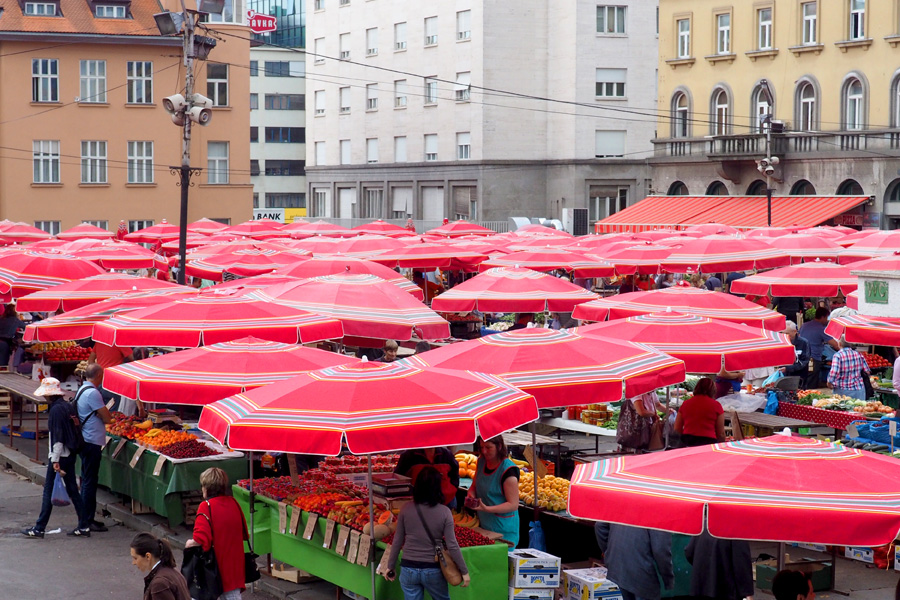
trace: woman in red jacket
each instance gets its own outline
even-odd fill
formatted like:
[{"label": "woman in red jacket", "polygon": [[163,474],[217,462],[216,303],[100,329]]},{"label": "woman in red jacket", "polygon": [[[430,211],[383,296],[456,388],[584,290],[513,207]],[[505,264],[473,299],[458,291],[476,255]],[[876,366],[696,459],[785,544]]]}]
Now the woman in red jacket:
[{"label": "woman in red jacket", "polygon": [[245,585],[244,541],[249,539],[244,515],[236,500],[230,496],[230,486],[228,477],[224,470],[215,467],[208,469],[201,474],[200,481],[205,501],[199,506],[193,532],[193,538],[186,543],[187,547],[198,545],[205,551],[214,548],[224,591],[218,600],[239,600]]}]

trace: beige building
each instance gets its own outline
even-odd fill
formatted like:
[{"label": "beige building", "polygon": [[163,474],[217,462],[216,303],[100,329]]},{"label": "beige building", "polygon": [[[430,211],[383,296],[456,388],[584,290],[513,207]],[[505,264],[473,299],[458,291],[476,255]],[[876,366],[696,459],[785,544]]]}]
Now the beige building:
[{"label": "beige building", "polygon": [[860,195],[871,199],[834,221],[850,225],[895,228],[900,226],[900,16],[900,3],[886,0],[768,0],[724,3],[720,0],[660,0],[658,126],[653,165],[655,192],[672,195],[765,195],[766,183],[755,162],[766,156],[766,115],[774,121],[770,151],[780,158],[771,183],[775,195]]},{"label": "beige building", "polygon": [[[181,134],[161,105],[162,98],[184,90],[184,68],[181,64],[181,37],[160,37],[152,14],[165,10],[156,0],[45,0],[7,3],[0,24],[0,147],[0,218],[31,223],[54,233],[86,221],[113,229],[124,219],[133,230],[165,219],[178,223],[180,191],[168,166],[181,163]],[[249,123],[249,30],[237,22],[211,25],[228,43],[219,42],[210,55],[211,61],[196,62],[196,91],[212,98],[216,104],[210,126],[193,128],[192,165],[203,169],[191,190],[189,219],[208,217],[239,222],[252,217],[252,188],[250,184],[248,127]],[[162,6],[180,12],[180,3],[169,0]],[[232,9],[231,20],[241,13]]]}]

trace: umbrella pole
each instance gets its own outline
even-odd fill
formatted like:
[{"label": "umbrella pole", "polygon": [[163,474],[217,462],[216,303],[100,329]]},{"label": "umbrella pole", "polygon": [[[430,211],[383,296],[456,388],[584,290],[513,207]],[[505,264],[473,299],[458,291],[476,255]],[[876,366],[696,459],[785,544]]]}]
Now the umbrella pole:
[{"label": "umbrella pole", "polygon": [[532,438],[532,451],[533,465],[532,463],[533,475],[534,499],[533,498],[534,520],[538,522],[539,514],[538,483],[537,462],[539,458],[536,453],[537,452],[536,441],[536,426],[534,422],[532,422],[529,427]]},{"label": "umbrella pole", "polygon": [[371,455],[367,455],[367,474],[368,496],[369,528],[372,539],[369,549],[370,579],[371,581],[371,600],[376,600],[376,567],[374,557],[375,544],[374,531],[375,522],[374,515],[374,509],[372,468]]},{"label": "umbrella pole", "polygon": [[[255,509],[255,495],[253,489],[253,480],[254,476],[253,469],[253,454],[252,450],[249,454],[249,497],[250,529],[249,535],[251,548],[254,547],[255,537],[254,517]],[[250,584],[251,592],[255,591],[256,586],[255,582]]]}]

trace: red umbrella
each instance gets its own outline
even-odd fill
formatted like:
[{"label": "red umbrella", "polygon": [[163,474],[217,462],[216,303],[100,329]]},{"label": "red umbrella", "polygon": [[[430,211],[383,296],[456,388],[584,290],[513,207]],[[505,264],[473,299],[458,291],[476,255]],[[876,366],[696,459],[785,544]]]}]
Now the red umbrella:
[{"label": "red umbrella", "polygon": [[737,294],[768,295],[775,297],[819,297],[832,298],[840,294],[845,296],[858,287],[858,278],[850,273],[851,267],[825,262],[809,262],[764,272],[736,280],[731,285],[731,292]]},{"label": "red umbrella", "polygon": [[324,256],[312,258],[278,270],[278,275],[289,276],[295,278],[310,278],[347,273],[357,275],[364,274],[373,275],[395,284],[409,293],[420,301],[424,301],[424,292],[418,285],[383,265],[370,261],[350,257],[336,256]]},{"label": "red umbrella", "polygon": [[680,383],[685,379],[684,363],[678,360],[644,346],[618,340],[584,336],[574,331],[531,328],[499,333],[473,340],[449,345],[401,361],[416,366],[455,369],[478,369],[498,375],[520,389],[534,395],[540,408],[556,407],[579,403],[619,401],[624,397],[632,397],[668,385]]},{"label": "red umbrella", "polygon": [[890,346],[900,346],[900,318],[869,316],[858,314],[831,318],[825,330],[826,334],[836,339],[845,338],[848,343]]},{"label": "red umbrella", "polygon": [[523,235],[527,236],[534,235],[543,235],[561,237],[572,239],[575,236],[565,231],[559,230],[555,228],[532,223],[533,224],[527,224],[517,229],[512,233],[516,235]]},{"label": "red umbrella", "polygon": [[269,219],[261,219],[247,221],[237,225],[227,227],[217,233],[239,236],[244,236],[256,239],[267,239],[277,237],[288,237],[288,234],[281,231],[283,224]]},{"label": "red umbrella", "polygon": [[853,262],[848,265],[851,271],[870,271],[874,270],[895,271],[900,271],[900,251],[888,255],[879,256],[875,258]]},{"label": "red umbrella", "polygon": [[286,232],[291,232],[300,227],[309,224],[309,221],[305,220],[301,218],[296,218],[289,223],[285,224],[281,229],[281,231]]},{"label": "red umbrella", "polygon": [[301,373],[333,366],[358,363],[358,359],[340,354],[307,347],[261,340],[251,336],[233,341],[180,351],[117,366],[106,370],[104,374],[104,388],[112,392],[145,402],[193,405],[205,405],[233,395],[296,376]]},{"label": "red umbrella", "polygon": [[180,229],[177,225],[169,224],[167,220],[163,219],[160,223],[125,235],[124,239],[131,242],[153,244],[160,240],[164,242],[170,240],[178,238]]},{"label": "red umbrella", "polygon": [[789,365],[795,362],[795,348],[785,334],[769,330],[674,312],[660,312],[579,327],[576,332],[589,337],[595,336],[645,344],[684,362],[687,371],[693,373],[717,373],[724,369],[728,371],[739,371],[754,368]]},{"label": "red umbrella", "polygon": [[563,279],[528,269],[526,268],[493,268],[461,283],[432,299],[432,309],[441,312],[469,312],[475,310],[486,312],[507,312],[526,313],[548,311],[571,312],[576,305],[596,298],[596,295]]},{"label": "red umbrella", "polygon": [[776,238],[793,233],[792,230],[781,227],[759,227],[748,231],[744,234],[749,238]]},{"label": "red umbrella", "polygon": [[782,250],[788,254],[793,264],[818,260],[836,261],[843,250],[841,246],[830,239],[815,235],[808,235],[804,233],[798,233],[775,238],[768,240],[771,247]]},{"label": "red umbrella", "polygon": [[848,247],[859,241],[863,240],[872,235],[882,236],[891,234],[893,231],[885,231],[874,229],[863,229],[865,230],[858,231],[854,230],[835,240],[838,244],[844,247]]},{"label": "red umbrella", "polygon": [[54,312],[60,309],[69,311],[132,291],[144,291],[160,289],[188,289],[176,284],[151,278],[118,273],[108,273],[68,282],[18,298],[16,305],[17,311]]},{"label": "red umbrella", "polygon": [[179,288],[143,292],[130,292],[30,324],[26,328],[24,338],[25,342],[49,342],[85,339],[91,337],[94,324],[105,320],[118,313],[135,310],[158,304],[171,303],[174,299],[198,295],[196,290]]},{"label": "red umbrella", "polygon": [[449,337],[449,323],[419,301],[393,284],[373,275],[338,274],[308,279],[300,282],[275,286],[252,292],[248,297],[258,298],[263,301],[272,301],[339,319],[343,325],[346,344],[381,347],[383,340],[407,341],[411,339],[414,332],[420,339],[443,339]]},{"label": "red umbrella", "polygon": [[111,239],[115,237],[115,233],[88,223],[81,224],[59,233],[57,237],[62,240],[91,239]]},{"label": "red umbrella", "polygon": [[789,265],[790,259],[784,251],[776,249],[760,239],[753,239],[725,236],[710,236],[690,241],[675,249],[663,263],[662,268],[668,272],[683,273],[690,271],[709,273],[768,268]]},{"label": "red umbrella", "polygon": [[[203,234],[189,232],[186,237],[186,249],[189,250],[209,245],[216,243],[213,238],[219,238],[219,236],[210,236]],[[178,253],[179,249],[179,240],[176,239],[162,244],[159,251],[166,256],[171,256]],[[230,241],[234,238],[228,235],[225,240],[219,241]]]},{"label": "red umbrella", "polygon": [[261,339],[286,343],[306,343],[341,338],[344,332],[339,321],[282,304],[257,300],[248,296],[222,295],[200,296],[116,315],[94,326],[93,340],[111,346],[167,346],[189,348],[229,341],[252,335]]},{"label": "red umbrella", "polygon": [[478,269],[483,271],[495,267],[523,267],[544,272],[558,270],[564,270],[579,278],[605,277],[614,276],[614,267],[593,256],[578,253],[563,249],[548,249],[544,248],[515,252],[506,255],[494,257],[480,264]]},{"label": "red umbrella", "polygon": [[848,233],[856,231],[849,228],[843,227],[819,226],[799,230],[797,233],[801,233],[807,235],[813,235],[827,238],[836,241],[845,237]]},{"label": "red umbrella", "polygon": [[394,250],[388,250],[372,256],[368,259],[390,267],[422,269],[434,269],[463,270],[473,268],[489,257],[485,255],[464,250],[454,245],[443,243],[418,243]]},{"label": "red umbrella", "polygon": [[417,368],[395,362],[390,364],[368,363],[333,367],[307,373],[211,404],[203,409],[199,427],[230,447],[249,451],[264,450],[337,456],[345,443],[351,453],[360,454],[397,451],[412,448],[470,444],[479,436],[486,439],[536,419],[538,414],[534,399],[495,376],[472,372]]},{"label": "red umbrella", "polygon": [[261,241],[244,238],[240,238],[225,242],[218,242],[199,247],[186,254],[188,262],[195,260],[204,260],[212,257],[221,256],[234,256],[236,252],[247,250],[282,252],[292,252],[298,255],[304,256],[309,254],[308,251],[296,248],[291,248],[274,241]]},{"label": "red umbrella", "polygon": [[312,223],[308,223],[290,228],[290,237],[298,239],[318,235],[330,237],[351,237],[357,235],[357,232],[351,230],[345,227],[320,220]]},{"label": "red umbrella", "polygon": [[23,252],[11,252],[0,254],[0,293],[17,298],[70,281],[106,273],[103,269],[91,262],[53,251],[41,252],[25,251]]},{"label": "red umbrella", "polygon": [[569,512],[576,517],[693,535],[707,531],[716,538],[796,542],[872,547],[891,543],[900,531],[900,463],[896,459],[832,443],[801,437],[779,435],[643,455],[627,455],[576,466],[569,494]]},{"label": "red umbrella", "polygon": [[[403,242],[399,239],[377,235],[361,235],[353,238],[318,238],[322,240],[334,240],[334,244],[330,247],[324,244],[313,250],[313,254],[336,254],[361,256],[378,254],[407,247],[406,237]],[[312,238],[297,242],[298,246],[307,242]]]},{"label": "red umbrella", "polygon": [[572,238],[558,236],[532,235],[530,236],[523,235],[508,239],[507,247],[514,251],[519,250],[525,250],[545,248],[549,249],[565,247],[569,246],[572,242]]},{"label": "red umbrella", "polygon": [[187,227],[188,234],[193,233],[208,235],[220,232],[229,227],[226,224],[206,218],[205,217],[197,221],[190,223]]},{"label": "red umbrella", "polygon": [[854,310],[858,310],[859,306],[858,305],[858,291],[854,291],[847,294],[846,299],[846,306]]},{"label": "red umbrella", "polygon": [[77,249],[66,247],[66,251],[76,257],[96,263],[106,269],[113,269],[126,270],[154,268],[167,271],[168,263],[164,257],[136,243],[111,240],[105,242],[95,243],[88,247]]},{"label": "red umbrella", "polygon": [[785,316],[736,296],[690,287],[676,286],[670,288],[622,294],[607,298],[602,298],[577,306],[572,314],[574,318],[589,321],[603,321],[607,319],[619,319],[662,311],[668,308],[676,312],[685,313],[779,331],[785,329]]},{"label": "red umbrella", "polygon": [[201,259],[189,260],[187,264],[186,274],[191,276],[214,281],[222,281],[226,273],[242,277],[264,274],[293,265],[300,261],[308,260],[306,256],[298,251],[286,249],[281,250],[245,248],[226,254],[221,254]]},{"label": "red umbrella", "polygon": [[[868,236],[854,243],[841,254],[838,261],[845,264],[859,260],[883,256],[893,255],[900,250],[900,231],[892,230],[894,231],[878,232]],[[4,235],[0,232],[0,236]]]},{"label": "red umbrella", "polygon": [[9,223],[0,228],[0,238],[6,243],[27,243],[42,240],[51,239],[52,235],[42,230],[25,223]]},{"label": "red umbrella", "polygon": [[466,235],[476,235],[485,236],[496,235],[497,232],[485,227],[461,219],[456,221],[447,223],[426,232],[427,234],[446,237],[458,237]]},{"label": "red umbrella", "polygon": [[660,264],[673,252],[673,248],[650,244],[634,246],[597,255],[606,262],[614,266],[617,275],[632,275],[636,274],[647,275],[657,275],[660,271]]},{"label": "red umbrella", "polygon": [[742,233],[738,229],[729,225],[712,222],[691,226],[684,229],[684,233],[697,234],[701,236],[718,235],[729,235],[738,233]]},{"label": "red umbrella", "polygon": [[219,283],[199,290],[201,295],[213,295],[218,294],[226,290],[237,290],[246,291],[268,287],[280,284],[298,282],[300,278],[272,273],[239,278],[230,281]]},{"label": "red umbrella", "polygon": [[354,227],[352,230],[361,234],[380,235],[390,237],[408,237],[416,234],[403,227],[392,224],[379,219],[367,224]]}]

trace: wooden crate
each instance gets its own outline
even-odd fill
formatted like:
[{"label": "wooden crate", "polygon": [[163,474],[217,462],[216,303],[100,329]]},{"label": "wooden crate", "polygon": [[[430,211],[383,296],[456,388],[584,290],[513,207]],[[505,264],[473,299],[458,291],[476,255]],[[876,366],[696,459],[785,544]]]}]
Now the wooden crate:
[{"label": "wooden crate", "polygon": [[132,514],[138,515],[151,514],[155,512],[152,508],[132,498],[131,501],[131,508]]},{"label": "wooden crate", "polygon": [[198,491],[193,491],[189,492],[183,492],[181,495],[181,501],[183,510],[185,526],[193,526],[196,520],[197,511],[201,502],[204,502],[202,492]]}]

